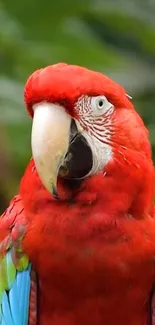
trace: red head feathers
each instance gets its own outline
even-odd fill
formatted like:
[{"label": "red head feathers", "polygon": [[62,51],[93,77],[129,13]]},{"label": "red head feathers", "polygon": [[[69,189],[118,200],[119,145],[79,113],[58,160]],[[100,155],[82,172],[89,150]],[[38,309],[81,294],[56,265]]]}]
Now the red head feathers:
[{"label": "red head feathers", "polygon": [[95,96],[100,95],[104,95],[118,107],[131,107],[131,104],[127,98],[125,90],[119,85],[115,82],[106,76],[98,72],[92,71],[80,66],[69,65],[64,63],[59,63],[36,71],[30,76],[26,84],[25,89],[25,102],[27,106],[29,114],[33,116],[32,108],[33,104],[43,101],[54,102],[68,105],[70,107],[83,95]]},{"label": "red head feathers", "polygon": [[[151,158],[151,150],[148,138],[148,132],[145,127],[143,122],[136,112],[123,87],[102,74],[82,67],[59,63],[36,71],[29,78],[25,87],[25,101],[29,114],[33,117],[33,107],[37,111],[35,120],[42,124],[36,127],[39,131],[33,133],[34,153],[40,177],[47,188],[56,194],[56,186],[57,176],[63,176],[63,172],[67,170],[68,176],[72,178],[86,178],[93,175],[103,173],[108,173],[117,180],[117,190],[119,183],[126,187],[125,191],[136,191],[136,194],[132,195],[136,198],[136,212],[138,204],[138,213],[142,213],[148,211],[152,205],[154,186],[154,171]],[[78,155],[74,147],[70,147],[70,153],[68,148],[70,136],[73,137],[75,125],[77,129],[77,133],[83,137],[89,148],[88,155],[85,156],[87,149],[79,146],[77,150],[81,150]],[[50,167],[54,162],[48,159],[49,155],[55,162],[55,172],[59,174],[51,174]],[[53,143],[60,145],[59,149],[56,150],[57,154],[53,153]],[[68,160],[69,152],[73,157],[75,154],[75,159]],[[43,127],[42,121],[45,120],[45,114],[48,118]],[[72,118],[71,134],[69,136],[69,128]],[[61,157],[57,158],[58,152],[61,153]],[[42,161],[44,155],[45,162]],[[139,204],[138,201],[138,192],[139,194]],[[46,142],[48,145],[46,149]]]}]

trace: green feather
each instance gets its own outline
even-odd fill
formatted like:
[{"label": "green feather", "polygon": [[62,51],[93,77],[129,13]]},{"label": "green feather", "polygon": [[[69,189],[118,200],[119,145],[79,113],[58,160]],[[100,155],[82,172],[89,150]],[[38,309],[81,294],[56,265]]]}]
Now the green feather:
[{"label": "green feather", "polygon": [[[1,310],[2,299],[3,295],[6,290],[10,290],[15,280],[17,271],[22,271],[27,269],[29,263],[28,256],[24,255],[22,250],[20,241],[19,240],[19,244],[16,248],[11,246],[7,252],[6,250],[6,254],[0,257],[0,308]],[[22,240],[22,238],[19,239]]]}]

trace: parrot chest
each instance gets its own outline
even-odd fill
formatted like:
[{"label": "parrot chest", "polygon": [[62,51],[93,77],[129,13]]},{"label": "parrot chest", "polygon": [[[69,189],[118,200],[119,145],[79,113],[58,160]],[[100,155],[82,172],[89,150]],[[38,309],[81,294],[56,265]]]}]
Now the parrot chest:
[{"label": "parrot chest", "polygon": [[57,231],[49,238],[46,231],[45,246],[41,250],[36,246],[35,254],[31,258],[39,276],[39,302],[40,318],[39,325],[83,325],[88,323],[90,325],[125,325],[145,325],[148,306],[148,300],[154,281],[154,258],[155,246],[154,242],[155,234],[155,225],[150,220],[141,224],[134,220],[123,224],[116,224],[110,227],[105,227],[105,229],[97,228],[93,231],[89,228],[90,232],[86,235],[82,227],[76,228],[76,236],[74,236],[69,227],[65,234]]}]

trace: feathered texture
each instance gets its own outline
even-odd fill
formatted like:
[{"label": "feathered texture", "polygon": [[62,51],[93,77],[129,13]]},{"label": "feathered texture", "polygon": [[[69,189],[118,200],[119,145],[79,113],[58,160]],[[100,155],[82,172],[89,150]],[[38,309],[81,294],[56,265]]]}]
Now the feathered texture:
[{"label": "feathered texture", "polygon": [[11,202],[9,207],[1,217],[0,222],[0,291],[0,325],[27,325],[28,323],[29,310],[31,281],[30,274],[31,269],[27,255],[23,252],[22,245],[22,241],[26,231],[26,221],[24,215],[23,208],[20,197],[16,196]]},{"label": "feathered texture", "polygon": [[31,273],[31,285],[29,301],[29,318],[28,318],[29,320],[28,325],[37,325],[37,279],[36,274],[32,268]]},{"label": "feathered texture", "polygon": [[27,325],[28,323],[29,298],[30,286],[31,282],[30,277],[30,267],[23,271],[18,272],[16,272],[13,280],[11,284],[8,288],[7,291],[5,290],[2,297],[1,308],[1,317],[0,324],[3,325]]},{"label": "feathered texture", "polygon": [[78,98],[83,95],[97,96],[98,95],[104,95],[112,102],[120,107],[132,107],[131,103],[127,97],[124,88],[119,85],[115,82],[106,76],[98,72],[89,70],[80,66],[68,65],[64,63],[59,63],[36,71],[30,76],[25,86],[24,97],[25,95],[25,102],[27,106],[28,111],[32,117],[33,115],[32,106],[36,103],[44,101],[61,103],[63,105],[67,108],[71,115],[75,116],[75,112],[73,107]]},{"label": "feathered texture", "polygon": [[154,191],[154,169],[151,156],[151,150],[148,138],[148,132],[122,87],[102,74],[80,67],[63,64],[58,64],[36,71],[28,80],[25,87],[25,101],[29,114],[33,117],[32,106],[36,103],[44,101],[58,103],[64,106],[68,113],[80,121],[80,116],[75,108],[77,100],[84,95],[91,96],[104,95],[114,106],[114,111],[111,122],[112,128],[111,136],[106,143],[111,146],[113,154],[111,161],[106,165],[103,171],[84,180],[75,188],[70,187],[70,182],[58,178],[58,190],[61,200],[57,201],[47,192],[41,183],[32,159],[21,182],[20,192],[23,200],[29,226],[27,235],[24,240],[24,246],[39,273],[39,293],[40,297],[39,306],[40,316],[39,320],[41,325],[70,325],[75,324],[104,325],[144,325],[147,320],[149,304],[149,298],[155,278],[155,268],[154,264],[155,246]]},{"label": "feathered texture", "polygon": [[[112,136],[107,140],[112,149],[113,154],[110,160],[101,172],[85,179],[74,186],[71,181],[58,178],[58,189],[60,200],[56,201],[41,183],[32,158],[20,183],[20,196],[16,197],[11,207],[0,221],[0,240],[2,244],[1,253],[2,261],[10,258],[6,253],[10,248],[12,262],[15,266],[15,270],[27,269],[27,264],[20,263],[20,259],[28,257],[37,273],[38,277],[38,303],[36,299],[36,279],[31,272],[31,284],[29,317],[30,325],[34,325],[36,320],[38,325],[110,325],[145,325],[149,319],[150,296],[155,278],[155,246],[154,189],[154,169],[151,156],[151,150],[148,138],[148,133],[142,121],[135,111],[123,88],[103,75],[80,67],[59,64],[36,71],[28,80],[25,89],[25,102],[29,113],[33,116],[32,105],[42,101],[57,102],[64,106],[68,114],[80,120],[78,112],[75,108],[75,104],[78,98],[83,95],[105,95],[114,106],[114,112],[112,116]],[[0,292],[3,295],[15,277],[14,268],[11,276]],[[38,305],[38,314],[36,314],[36,301]]]}]

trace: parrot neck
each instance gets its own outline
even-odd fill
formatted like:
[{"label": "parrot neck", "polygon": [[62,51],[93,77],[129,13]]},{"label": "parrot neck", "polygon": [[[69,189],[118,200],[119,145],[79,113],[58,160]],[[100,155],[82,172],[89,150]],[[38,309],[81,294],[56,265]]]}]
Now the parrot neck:
[{"label": "parrot neck", "polygon": [[142,218],[153,213],[154,180],[154,169],[152,163],[146,159],[145,163],[142,156],[143,162],[140,166],[136,164],[130,164],[123,165],[121,161],[116,163],[114,160],[107,165],[102,173],[88,177],[88,178],[81,181],[70,181],[62,179],[58,179],[58,192],[60,197],[60,201],[55,199],[46,191],[39,178],[32,158],[29,165],[21,182],[20,193],[25,207],[30,211],[41,211],[47,209],[49,210],[59,206],[66,207],[74,206],[80,206],[81,209],[85,209],[85,207],[99,208],[112,219],[117,216],[131,215],[135,218]]}]

